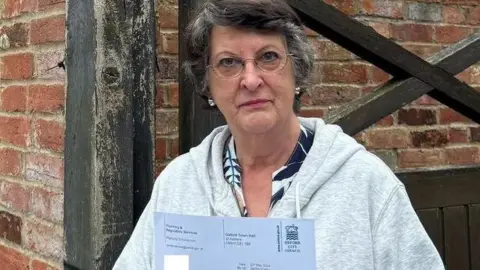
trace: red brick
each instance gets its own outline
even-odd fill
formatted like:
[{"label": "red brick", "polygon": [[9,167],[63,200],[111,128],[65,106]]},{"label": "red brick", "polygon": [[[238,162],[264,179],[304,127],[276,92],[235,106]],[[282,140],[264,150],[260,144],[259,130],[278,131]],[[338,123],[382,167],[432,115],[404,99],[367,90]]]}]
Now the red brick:
[{"label": "red brick", "polygon": [[178,9],[171,6],[164,5],[160,5],[157,9],[157,18],[159,18],[158,23],[159,21],[159,27],[163,29],[178,29]]},{"label": "red brick", "polygon": [[476,84],[476,85],[480,84],[480,66],[476,65],[469,68],[471,75],[471,84]]},{"label": "red brick", "polygon": [[63,10],[65,9],[65,0],[38,0],[38,9],[43,11],[44,10],[60,9]]},{"label": "red brick", "polygon": [[64,124],[55,121],[37,120],[35,124],[35,131],[36,138],[38,145],[42,148],[49,149],[60,152],[64,150]]},{"label": "red brick", "polygon": [[56,192],[48,191],[40,188],[36,188],[32,190],[31,201],[31,212],[38,217],[55,222],[59,222],[63,220],[63,194]]},{"label": "red brick", "polygon": [[10,117],[0,116],[0,142],[4,142],[23,147],[27,146],[28,144],[29,124],[27,118],[23,117]]},{"label": "red brick", "polygon": [[386,149],[395,148],[407,148],[409,145],[409,134],[408,130],[395,128],[396,129],[374,129],[367,131],[367,140],[369,148],[388,148]]},{"label": "red brick", "polygon": [[376,123],[375,122],[375,126],[392,126],[394,122],[394,119],[392,115],[388,115],[390,116],[387,116],[382,119]]},{"label": "red brick", "polygon": [[33,74],[33,54],[29,53],[18,53],[20,54],[7,55],[2,58],[3,67],[3,71],[1,71],[0,75],[0,79],[11,80],[22,80],[31,78]]},{"label": "red brick", "polygon": [[172,159],[178,156],[179,154],[179,139],[177,138],[175,139],[169,139],[168,142],[168,152],[167,157],[170,159]]},{"label": "red brick", "polygon": [[433,167],[438,166],[443,164],[444,160],[443,154],[442,150],[436,149],[420,149],[416,150],[403,150],[398,152],[399,168],[410,168],[429,167]]},{"label": "red brick", "polygon": [[478,0],[444,0],[444,4],[462,5],[476,5],[478,4]]},{"label": "red brick", "polygon": [[308,109],[301,109],[299,116],[304,117],[309,117],[322,118],[324,115],[324,111],[321,109],[312,109],[306,108]]},{"label": "red brick", "polygon": [[28,89],[28,110],[38,112],[55,112],[63,110],[65,101],[65,89],[64,85],[31,85]]},{"label": "red brick", "polygon": [[412,145],[415,147],[419,148],[442,147],[448,144],[448,135],[447,130],[425,130],[423,131],[411,131]]},{"label": "red brick", "polygon": [[392,24],[391,27],[392,38],[399,41],[405,41],[426,42],[432,42],[433,38],[434,29],[432,25],[414,24]]},{"label": "red brick", "polygon": [[157,162],[163,162],[166,160],[167,150],[166,142],[165,138],[158,138],[156,139],[155,148],[155,158]]},{"label": "red brick", "polygon": [[40,53],[36,55],[37,78],[41,79],[48,80],[56,81],[64,83],[65,78],[66,71],[57,65],[64,60],[64,50],[63,50],[49,51]]},{"label": "red brick", "polygon": [[315,52],[315,59],[320,60],[350,60],[354,58],[353,54],[339,45],[329,40],[321,40],[316,38],[311,40],[311,44],[314,46]]},{"label": "red brick", "polygon": [[322,69],[323,71],[323,81],[326,82],[354,83],[364,83],[368,82],[366,65],[360,64],[324,64]]},{"label": "red brick", "polygon": [[29,207],[30,197],[31,193],[29,188],[23,186],[18,183],[11,182],[5,181],[0,180],[0,196],[1,204],[8,208],[13,209],[17,211],[28,211]]},{"label": "red brick", "polygon": [[167,89],[167,105],[169,105],[171,107],[178,107],[179,103],[179,90],[178,85],[179,84],[175,83],[167,86],[166,91]]},{"label": "red brick", "polygon": [[32,12],[36,10],[37,2],[37,0],[22,0],[24,1],[16,0],[3,0],[4,4],[5,4],[3,12],[4,17],[9,18],[17,16],[24,13],[28,13]]},{"label": "red brick", "polygon": [[446,159],[449,165],[471,165],[480,163],[480,148],[476,147],[464,147],[462,148],[450,148],[446,149]]},{"label": "red brick", "polygon": [[362,0],[362,10],[364,14],[395,18],[402,18],[403,14],[404,2],[395,0]]},{"label": "red brick", "polygon": [[480,142],[480,127],[471,127],[470,129],[471,141],[474,142]]},{"label": "red brick", "polygon": [[387,38],[390,38],[391,36],[391,25],[390,23],[380,22],[368,22],[368,25],[372,27],[376,32]]},{"label": "red brick", "polygon": [[473,7],[469,9],[468,10],[468,15],[466,19],[467,23],[473,25],[479,25],[480,23],[480,7],[476,6],[478,7]]},{"label": "red brick", "polygon": [[442,47],[441,46],[432,44],[432,45],[409,44],[408,44],[403,45],[403,47],[409,51],[422,58],[425,59],[434,55],[440,51],[441,51]]},{"label": "red brick", "polygon": [[2,270],[19,270],[28,269],[29,265],[29,258],[25,255],[11,248],[4,246],[0,244],[0,259]]},{"label": "red brick", "polygon": [[307,36],[312,37],[318,37],[319,35],[318,33],[309,28],[305,26],[304,27],[304,31]]},{"label": "red brick", "polygon": [[55,157],[42,154],[32,153],[26,155],[25,176],[26,180],[41,183],[50,186],[59,188],[63,187],[64,171],[64,164],[62,159]]},{"label": "red brick", "polygon": [[370,82],[378,84],[379,83],[383,83],[391,79],[391,75],[387,73],[381,69],[375,66],[371,66],[370,68],[369,66],[369,72]]},{"label": "red brick", "polygon": [[8,112],[24,112],[26,109],[26,88],[23,86],[9,86],[0,92],[0,110]]},{"label": "red brick", "polygon": [[421,105],[437,105],[441,104],[441,103],[431,97],[427,95],[423,95],[415,101],[414,100],[414,104]]},{"label": "red brick", "polygon": [[173,135],[177,135],[178,133],[178,111],[162,110],[157,110],[156,115],[156,131],[157,135],[164,136]]},{"label": "red brick", "polygon": [[434,41],[438,42],[439,43],[446,43],[448,44],[457,42],[469,36],[471,32],[470,28],[461,27],[446,25],[444,26],[435,26],[435,30]]},{"label": "red brick", "polygon": [[367,132],[363,131],[361,132],[360,132],[354,135],[353,138],[360,144],[364,146],[368,145],[367,144],[367,140],[366,142],[367,138],[366,133]]},{"label": "red brick", "polygon": [[417,21],[427,21],[438,22],[442,21],[442,6],[438,4],[432,4],[413,2],[409,2],[407,8],[407,19]]},{"label": "red brick", "polygon": [[20,217],[4,211],[0,211],[0,237],[9,241],[17,244],[21,244],[22,240],[21,227],[22,229],[22,220]]},{"label": "red brick", "polygon": [[9,40],[10,46],[10,48],[15,48],[24,47],[28,45],[28,35],[29,25],[25,23],[17,23],[10,26],[5,26],[1,28],[0,29],[0,35],[5,34],[7,35]]},{"label": "red brick", "polygon": [[358,13],[358,9],[354,2],[354,0],[325,0],[326,3],[331,5],[339,10],[344,13],[350,15],[354,15]]},{"label": "red brick", "polygon": [[377,86],[366,86],[368,87],[363,87],[361,91],[362,96],[363,96],[367,95],[371,93],[377,88],[379,87]]},{"label": "red brick", "polygon": [[179,63],[177,57],[157,57],[157,64],[161,72],[157,72],[157,78],[161,80],[172,79],[176,80],[178,77]]},{"label": "red brick", "polygon": [[22,155],[21,153],[17,151],[12,149],[0,148],[0,174],[3,175],[16,176],[20,175],[22,168]]},{"label": "red brick", "polygon": [[449,130],[449,137],[448,139],[451,144],[458,143],[467,143],[468,141],[468,133],[466,129],[461,128],[457,128],[451,127]]},{"label": "red brick", "polygon": [[471,123],[472,121],[468,118],[457,112],[449,108],[444,108],[440,110],[440,124],[460,123]]},{"label": "red brick", "polygon": [[45,18],[32,21],[31,26],[31,44],[51,43],[49,42],[64,41],[65,39],[65,15],[61,15],[55,17]]},{"label": "red brick", "polygon": [[315,87],[310,91],[309,91],[304,94],[309,102],[310,105],[325,105],[342,104],[356,99],[360,97],[360,89],[356,87],[346,86],[326,86],[323,85]]},{"label": "red brick", "polygon": [[162,53],[173,54],[178,54],[178,33],[161,33],[159,37],[161,41],[161,43]]},{"label": "red brick", "polygon": [[32,270],[60,270],[59,268],[52,266],[44,262],[37,260],[33,260],[32,263]]},{"label": "red brick", "polygon": [[160,108],[164,106],[165,100],[166,91],[165,90],[166,86],[161,84],[158,80],[156,84],[155,102],[155,106],[156,108]]},{"label": "red brick", "polygon": [[459,80],[468,84],[470,84],[472,80],[472,74],[471,69],[467,69],[463,71],[456,75],[454,76]]},{"label": "red brick", "polygon": [[25,224],[24,228],[25,246],[30,249],[42,255],[54,258],[56,260],[60,260],[63,256],[64,250],[63,232],[63,228],[53,226],[40,223],[34,220],[24,220]]},{"label": "red brick", "polygon": [[461,7],[457,6],[444,6],[443,9],[443,13],[444,21],[445,23],[460,24],[464,23],[466,19],[464,10]]},{"label": "red brick", "polygon": [[401,109],[398,113],[398,120],[399,124],[404,124],[416,126],[423,125],[432,125],[437,123],[436,115],[436,111],[431,109]]}]

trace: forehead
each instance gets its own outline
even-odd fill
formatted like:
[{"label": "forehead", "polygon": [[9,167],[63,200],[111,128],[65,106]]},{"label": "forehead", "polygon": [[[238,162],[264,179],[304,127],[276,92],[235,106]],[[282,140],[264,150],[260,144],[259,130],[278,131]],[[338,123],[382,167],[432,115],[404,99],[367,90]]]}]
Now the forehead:
[{"label": "forehead", "polygon": [[247,29],[243,29],[225,26],[216,26],[212,28],[210,46],[212,55],[214,55],[223,52],[231,52],[242,55],[252,52],[254,53],[268,46],[272,46],[278,49],[286,50],[284,36],[278,33],[258,31]]}]

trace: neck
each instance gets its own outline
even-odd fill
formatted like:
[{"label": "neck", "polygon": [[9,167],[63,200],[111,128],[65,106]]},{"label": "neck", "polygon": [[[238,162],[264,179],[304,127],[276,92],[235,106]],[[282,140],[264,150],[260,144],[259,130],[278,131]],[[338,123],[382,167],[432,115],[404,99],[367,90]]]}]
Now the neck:
[{"label": "neck", "polygon": [[267,132],[260,134],[248,134],[237,131],[233,135],[235,139],[236,150],[239,161],[243,171],[248,171],[262,169],[271,169],[275,170],[284,165],[287,161],[294,149],[298,140],[300,133],[300,124],[295,116],[290,119],[276,126]]}]

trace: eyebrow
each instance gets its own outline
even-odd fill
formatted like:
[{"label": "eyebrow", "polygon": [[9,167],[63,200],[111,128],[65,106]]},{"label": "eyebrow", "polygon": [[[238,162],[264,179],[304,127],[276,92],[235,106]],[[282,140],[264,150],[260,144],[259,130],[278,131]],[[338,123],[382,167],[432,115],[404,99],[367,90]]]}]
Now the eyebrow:
[{"label": "eyebrow", "polygon": [[[232,52],[227,50],[224,50],[219,52],[213,57],[216,58],[222,54],[228,54],[234,56],[239,57],[238,54]],[[269,48],[273,48],[276,49],[281,50],[281,49],[274,45],[268,44],[270,45],[266,45],[257,51],[255,54],[257,54]]]}]

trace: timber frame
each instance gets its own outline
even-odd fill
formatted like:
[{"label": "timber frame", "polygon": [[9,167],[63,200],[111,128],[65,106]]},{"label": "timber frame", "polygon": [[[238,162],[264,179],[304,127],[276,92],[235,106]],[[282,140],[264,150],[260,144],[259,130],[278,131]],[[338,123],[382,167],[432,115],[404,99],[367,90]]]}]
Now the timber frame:
[{"label": "timber frame", "polygon": [[155,60],[155,25],[154,0],[69,0],[67,7],[67,44],[66,67],[68,80],[66,114],[64,222],[66,256],[64,262],[64,269],[111,269],[132,231],[135,224],[150,196],[154,178]]}]

